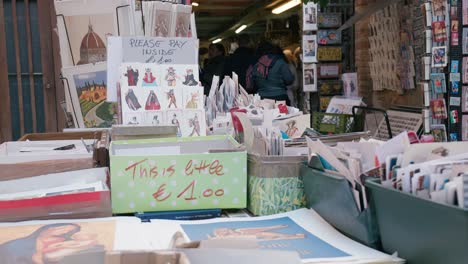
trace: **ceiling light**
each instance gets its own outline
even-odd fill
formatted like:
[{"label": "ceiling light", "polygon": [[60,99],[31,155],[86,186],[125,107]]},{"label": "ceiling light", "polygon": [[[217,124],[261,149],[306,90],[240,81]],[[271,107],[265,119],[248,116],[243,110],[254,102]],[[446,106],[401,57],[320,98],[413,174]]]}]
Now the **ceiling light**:
[{"label": "ceiling light", "polygon": [[220,38],[216,39],[213,41],[211,42],[214,44],[221,42],[222,40],[223,39]]},{"label": "ceiling light", "polygon": [[278,14],[283,13],[283,12],[292,8],[300,4],[301,4],[301,0],[290,0],[290,1],[272,10],[273,15],[274,14]]},{"label": "ceiling light", "polygon": [[238,34],[244,30],[247,26],[248,25],[243,25],[241,26],[236,30],[235,31],[236,34]]},{"label": "ceiling light", "polygon": [[190,5],[197,7],[199,6],[199,3],[197,2],[192,2],[192,4]]}]

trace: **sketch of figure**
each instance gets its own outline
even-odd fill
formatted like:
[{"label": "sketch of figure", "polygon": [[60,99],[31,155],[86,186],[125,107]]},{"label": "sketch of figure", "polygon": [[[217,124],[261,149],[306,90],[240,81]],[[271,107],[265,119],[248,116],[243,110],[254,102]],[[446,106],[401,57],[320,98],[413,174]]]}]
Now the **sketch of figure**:
[{"label": "sketch of figure", "polygon": [[146,102],[145,109],[146,110],[159,110],[161,109],[161,105],[160,104],[157,96],[153,90],[151,90]]},{"label": "sketch of figure", "polygon": [[173,117],[171,121],[171,124],[176,126],[177,128],[177,137],[181,137],[182,133],[181,132],[180,123],[178,119],[177,114],[174,113]]},{"label": "sketch of figure", "polygon": [[154,28],[154,35],[157,37],[169,37],[169,21],[168,16],[163,14],[160,14],[156,16],[156,20]]},{"label": "sketch of figure", "polygon": [[130,66],[127,67],[127,72],[123,75],[127,77],[128,82],[128,86],[136,86],[138,82],[139,73],[138,69],[136,70],[135,70]]},{"label": "sketch of figure", "polygon": [[[8,241],[0,245],[0,253],[1,263],[9,264],[18,263],[45,264],[62,262],[63,258],[77,253],[94,252],[99,251],[104,252],[104,246],[99,244],[95,237],[88,235],[80,235],[81,228],[80,224],[62,223],[44,225],[39,228],[28,236]],[[90,259],[85,260],[89,261]]]},{"label": "sketch of figure", "polygon": [[189,125],[192,129],[192,131],[190,135],[188,136],[192,137],[196,135],[195,134],[198,136],[200,136],[200,122],[199,122],[197,113],[195,113],[194,117],[189,120]]},{"label": "sketch of figure", "polygon": [[145,71],[144,75],[143,82],[142,86],[157,86],[156,81],[156,77],[154,77],[152,72],[151,69],[147,68]]},{"label": "sketch of figure", "polygon": [[176,80],[181,78],[178,76],[177,75],[175,69],[173,67],[169,67],[167,70],[167,73],[165,79],[167,82],[168,86],[172,87],[176,86]]},{"label": "sketch of figure", "polygon": [[154,115],[152,122],[152,125],[159,125],[160,124],[160,120],[158,119],[158,115]]},{"label": "sketch of figure", "polygon": [[182,83],[185,85],[191,86],[195,86],[199,84],[198,83],[195,79],[194,74],[192,69],[188,69],[186,70],[185,81]]},{"label": "sketch of figure", "polygon": [[208,235],[208,239],[230,238],[255,237],[256,240],[265,241],[280,240],[303,239],[305,238],[305,234],[299,233],[301,234],[287,234],[276,232],[271,232],[271,230],[281,229],[289,227],[287,225],[278,225],[274,226],[265,227],[249,228],[240,228],[236,229],[226,228],[219,228],[215,229],[212,236]]},{"label": "sketch of figure", "polygon": [[141,108],[141,106],[139,102],[138,103],[138,99],[135,94],[133,90],[134,89],[129,89],[125,96],[125,100],[128,106],[131,110],[136,111]]},{"label": "sketch of figure", "polygon": [[292,120],[287,123],[288,129],[287,127],[286,133],[290,138],[295,136],[294,135],[298,132],[299,129],[296,126],[296,121],[294,120]]},{"label": "sketch of figure", "polygon": [[177,23],[176,28],[176,37],[186,37],[188,36],[188,32],[189,30],[186,24],[187,24],[184,16],[182,15],[178,15]]},{"label": "sketch of figure", "polygon": [[131,120],[129,120],[127,124],[130,125],[138,125],[139,123],[136,116],[133,116]]},{"label": "sketch of figure", "polygon": [[191,93],[191,98],[188,102],[187,100],[186,107],[188,109],[197,109],[198,107],[198,100],[199,96],[200,96],[198,92],[194,92],[196,93]]},{"label": "sketch of figure", "polygon": [[174,89],[170,89],[169,92],[166,92],[167,96],[167,98],[169,101],[168,107],[166,108],[171,108],[171,106],[175,106],[173,107],[178,108],[177,106],[177,102]]}]

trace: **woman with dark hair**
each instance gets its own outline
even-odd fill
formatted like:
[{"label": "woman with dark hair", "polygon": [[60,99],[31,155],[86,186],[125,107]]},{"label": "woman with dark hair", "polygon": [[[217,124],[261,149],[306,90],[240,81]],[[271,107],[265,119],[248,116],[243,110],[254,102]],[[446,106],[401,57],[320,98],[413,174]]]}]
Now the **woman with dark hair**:
[{"label": "woman with dark hair", "polygon": [[256,62],[248,68],[246,78],[247,88],[250,93],[257,93],[264,99],[272,99],[278,101],[286,101],[287,104],[290,105],[289,99],[287,93],[287,86],[294,82],[294,76],[291,72],[282,50],[278,47],[268,42],[264,42],[259,45],[256,54]]},{"label": "woman with dark hair", "polygon": [[58,223],[40,227],[30,235],[25,237],[6,242],[0,245],[0,262],[3,264],[41,264],[54,263],[66,256],[76,253],[87,251],[93,248],[103,250],[103,247],[98,245],[96,239],[84,238],[79,239],[74,237],[82,229],[78,224],[64,223]]}]

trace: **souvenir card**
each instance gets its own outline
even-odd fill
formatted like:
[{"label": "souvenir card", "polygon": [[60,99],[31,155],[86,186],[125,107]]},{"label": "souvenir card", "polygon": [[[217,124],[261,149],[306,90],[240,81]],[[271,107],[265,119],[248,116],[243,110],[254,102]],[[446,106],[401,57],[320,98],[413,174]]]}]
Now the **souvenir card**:
[{"label": "souvenir card", "polygon": [[450,141],[453,142],[459,141],[458,140],[459,136],[458,133],[450,133]]},{"label": "souvenir card", "polygon": [[182,109],[184,108],[183,103],[183,89],[175,87],[168,87],[163,89],[163,93],[165,94],[165,103],[162,107],[162,109]]},{"label": "souvenir card", "polygon": [[463,83],[468,83],[468,57],[463,57],[462,72]]},{"label": "souvenir card", "polygon": [[144,113],[145,117],[145,125],[160,126],[166,124],[165,120],[166,118],[166,113],[163,111],[147,111]]},{"label": "souvenir card", "polygon": [[344,96],[349,97],[358,96],[358,91],[359,93],[358,86],[358,78],[357,73],[346,73],[342,75],[342,78],[344,90]]},{"label": "souvenir card", "polygon": [[457,60],[452,60],[451,63],[451,68],[450,72],[453,73],[458,73],[459,71],[459,61]]},{"label": "souvenir card", "polygon": [[342,24],[342,18],[341,13],[319,13],[318,18],[318,27],[321,28],[337,28],[341,26]]},{"label": "souvenir card", "polygon": [[143,98],[145,98],[145,104],[144,109],[147,111],[161,110],[165,106],[167,105],[168,99],[167,101],[167,96],[160,87],[156,89],[145,89],[139,92],[143,94]]},{"label": "souvenir card", "polygon": [[155,64],[140,64],[139,72],[141,75],[141,86],[144,87],[160,87],[161,85],[160,67]]},{"label": "souvenir card", "polygon": [[450,8],[451,13],[450,16],[453,17],[457,17],[458,13],[458,8],[456,3],[454,6],[452,2],[451,6],[451,10]]},{"label": "souvenir card", "polygon": [[318,78],[339,78],[341,73],[341,64],[320,64],[318,67]]},{"label": "souvenir card", "polygon": [[166,116],[165,117],[165,121],[166,125],[172,125],[177,127],[177,137],[182,137],[182,125],[184,120],[183,111],[184,110],[166,110],[165,112]]},{"label": "souvenir card", "polygon": [[177,77],[178,76],[180,76],[181,80],[178,84],[180,86],[187,86],[191,87],[200,86],[199,71],[198,65],[179,65],[175,67]]},{"label": "souvenir card", "polygon": [[153,5],[150,11],[152,16],[152,23],[148,23],[148,25],[152,25],[152,27],[146,29],[146,32],[152,32],[151,36],[158,37],[170,37],[174,31],[173,18],[174,13],[172,9],[172,3],[165,3],[156,1],[149,3]]},{"label": "souvenir card", "polygon": [[325,47],[321,46],[323,47],[318,47],[317,53],[317,57],[318,61],[322,62],[331,61],[341,61],[342,59],[342,51],[341,47]]},{"label": "souvenir card", "polygon": [[321,96],[320,99],[320,111],[326,111],[330,103],[332,98],[334,97],[332,96]]},{"label": "souvenir card", "polygon": [[461,105],[461,111],[464,112],[468,112],[468,86],[463,86],[462,88]]},{"label": "souvenir card", "polygon": [[130,64],[124,63],[123,63],[121,67],[121,84],[122,86],[127,85],[125,86],[132,87],[141,86],[142,81],[141,79],[139,65],[141,64],[135,63]]},{"label": "souvenir card", "polygon": [[122,88],[121,86],[121,97],[122,101],[121,105],[122,111],[123,113],[130,112],[140,112],[144,110],[142,106],[144,99],[143,90],[136,88],[127,87],[123,86]]},{"label": "souvenir card", "polygon": [[431,76],[431,85],[432,91],[438,94],[447,92],[446,91],[446,87],[445,74],[443,73],[432,73]]},{"label": "souvenir card", "polygon": [[341,44],[342,40],[342,36],[341,31],[335,30],[319,30],[317,36],[318,40],[318,44],[323,45],[330,45]]},{"label": "souvenir card", "polygon": [[432,118],[437,119],[446,119],[447,117],[447,110],[445,102],[445,99],[441,98],[437,99],[432,99],[430,105],[432,113]]},{"label": "souvenir card", "polygon": [[175,16],[175,24],[173,27],[175,32],[171,34],[171,36],[180,37],[189,37],[190,32],[191,20],[192,6],[190,5],[174,5],[172,6],[173,10],[173,16]]},{"label": "souvenir card", "polygon": [[438,125],[431,125],[431,134],[433,135],[435,142],[447,142],[447,135],[446,126],[442,124]]},{"label": "souvenir card", "polygon": [[195,87],[184,87],[183,92],[183,108],[188,109],[204,109],[204,96],[203,92],[204,92],[203,87],[199,86]]},{"label": "souvenir card", "polygon": [[451,23],[451,46],[458,46],[459,44],[459,25],[459,21],[457,20],[452,20]]},{"label": "souvenir card", "polygon": [[341,80],[334,80],[332,81],[319,81],[318,83],[319,89],[318,87],[319,93],[319,95],[339,95],[343,94],[343,85]]},{"label": "souvenir card", "polygon": [[141,125],[145,124],[145,118],[144,113],[140,113],[124,113],[123,116],[123,124],[126,125]]},{"label": "souvenir card", "polygon": [[447,0],[432,0],[432,12],[433,16],[444,16],[446,15],[448,10],[447,7]]},{"label": "souvenir card", "polygon": [[449,77],[449,81],[452,82],[457,82],[461,81],[461,74],[459,73],[450,73]]},{"label": "souvenir card", "polygon": [[303,4],[303,31],[316,31],[318,27],[317,26],[318,5],[312,1],[308,1],[308,3],[307,4]]},{"label": "souvenir card", "polygon": [[462,118],[462,140],[464,141],[468,141],[468,115],[463,115]]},{"label": "souvenir card", "polygon": [[445,21],[437,21],[432,23],[433,37],[433,41],[438,43],[447,41],[447,34]]},{"label": "souvenir card", "polygon": [[432,50],[432,67],[443,67],[447,66],[447,48],[444,46],[441,46],[437,47],[433,47]]},{"label": "souvenir card", "polygon": [[462,22],[464,26],[467,25],[468,25],[468,0],[461,0],[463,1],[462,4],[462,10],[463,20]]},{"label": "souvenir card", "polygon": [[462,35],[462,51],[464,55],[468,54],[468,28],[463,28]]},{"label": "souvenir card", "polygon": [[163,87],[171,87],[173,88],[177,86],[181,86],[184,83],[183,74],[179,68],[174,66],[164,65],[162,68],[161,75],[162,73],[162,79]]},{"label": "souvenir card", "polygon": [[315,35],[304,35],[303,38],[303,62],[306,63],[317,62],[317,36]]},{"label": "souvenir card", "polygon": [[200,110],[189,110],[187,109],[183,111],[183,123],[181,124],[182,130],[182,136],[185,137],[191,137],[206,136],[206,123],[205,118],[204,111]]},{"label": "souvenir card", "polygon": [[113,103],[107,102],[108,89],[107,82],[107,72],[105,63],[98,63],[69,67],[62,68],[62,75],[66,79],[65,96],[67,103],[67,109],[72,115],[76,128],[99,128],[110,127],[117,122],[117,105]]},{"label": "souvenir card", "polygon": [[459,115],[458,110],[455,109],[450,111],[450,122],[451,124],[455,124],[459,123]]},{"label": "souvenir card", "polygon": [[461,103],[461,98],[459,97],[450,97],[450,106],[454,106],[459,107]]},{"label": "souvenir card", "polygon": [[303,66],[303,86],[304,92],[316,92],[317,90],[317,64],[308,63],[304,63]]},{"label": "souvenir card", "polygon": [[459,95],[460,89],[460,82],[451,82],[451,95]]}]

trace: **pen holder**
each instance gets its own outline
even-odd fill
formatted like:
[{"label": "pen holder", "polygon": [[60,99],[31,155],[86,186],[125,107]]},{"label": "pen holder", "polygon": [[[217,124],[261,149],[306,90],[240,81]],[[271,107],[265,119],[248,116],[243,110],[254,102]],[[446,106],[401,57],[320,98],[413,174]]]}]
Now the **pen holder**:
[{"label": "pen holder", "polygon": [[361,211],[357,207],[353,193],[353,188],[345,177],[331,174],[308,166],[307,164],[303,163],[301,169],[301,176],[303,180],[307,204],[307,208],[312,208],[328,222],[341,232],[352,239],[376,249],[380,249],[380,239],[376,222],[370,207]]}]

